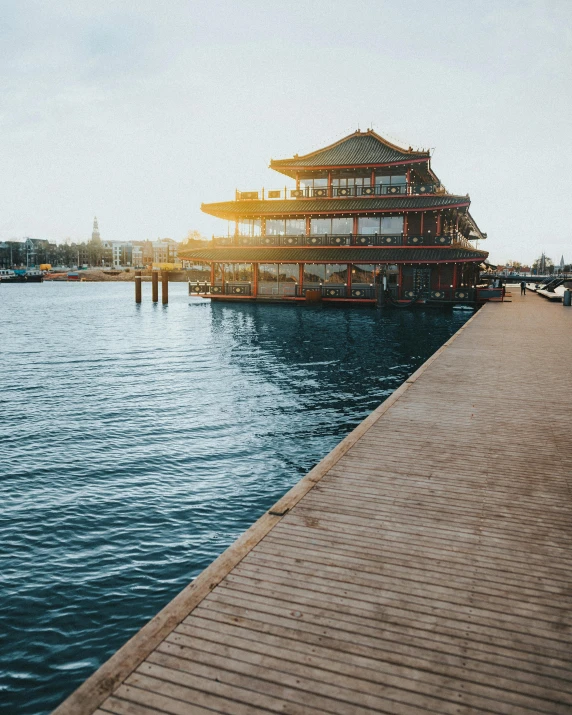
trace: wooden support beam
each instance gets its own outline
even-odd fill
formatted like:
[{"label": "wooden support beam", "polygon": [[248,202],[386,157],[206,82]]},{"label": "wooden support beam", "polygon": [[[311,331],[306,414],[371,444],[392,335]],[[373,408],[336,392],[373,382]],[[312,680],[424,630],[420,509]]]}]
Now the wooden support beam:
[{"label": "wooden support beam", "polygon": [[158,301],[158,282],[159,276],[158,271],[152,271],[152,301],[155,303],[159,302]]},{"label": "wooden support beam", "polygon": [[167,306],[168,302],[168,271],[163,270],[162,273],[162,304]]},{"label": "wooden support beam", "polygon": [[140,270],[135,272],[135,300],[136,304],[141,304],[142,300],[142,274]]}]

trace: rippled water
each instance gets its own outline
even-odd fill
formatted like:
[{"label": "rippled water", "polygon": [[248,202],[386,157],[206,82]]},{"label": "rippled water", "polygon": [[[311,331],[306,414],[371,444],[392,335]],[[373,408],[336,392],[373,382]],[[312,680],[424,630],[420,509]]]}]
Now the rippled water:
[{"label": "rippled water", "polygon": [[275,305],[213,304],[187,297],[185,284],[172,284],[169,308],[150,304],[150,285],[144,285],[144,304],[135,307],[132,284],[49,283],[43,285],[1,285],[0,442],[0,710],[9,713],[47,713],[176,594],[460,327],[468,315],[436,310],[391,311]]}]

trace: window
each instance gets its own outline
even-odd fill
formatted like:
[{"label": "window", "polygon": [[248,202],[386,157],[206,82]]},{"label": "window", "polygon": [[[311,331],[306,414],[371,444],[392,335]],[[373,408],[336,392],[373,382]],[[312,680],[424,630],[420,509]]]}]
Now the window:
[{"label": "window", "polygon": [[325,280],[325,264],[304,264],[304,271],[303,278],[304,284],[315,283],[322,284]]},{"label": "window", "polygon": [[398,235],[402,233],[404,225],[404,220],[403,216],[385,216],[381,218],[381,224],[380,233],[387,235]]},{"label": "window", "polygon": [[243,219],[238,222],[238,235],[243,236],[260,236],[261,232],[261,223],[260,219]]},{"label": "window", "polygon": [[225,282],[252,282],[252,264],[236,263],[222,264],[224,271]]},{"label": "window", "polygon": [[223,280],[223,264],[219,263],[214,263],[214,283],[217,284],[222,284]]},{"label": "window", "polygon": [[312,235],[320,235],[327,234],[331,235],[342,234],[351,234],[353,229],[353,218],[320,218],[318,219],[311,219],[311,227],[310,231]]},{"label": "window", "polygon": [[285,235],[305,235],[306,231],[306,222],[303,218],[301,219],[287,219],[285,222]]},{"label": "window", "polygon": [[406,175],[379,175],[375,177],[376,185],[376,193],[387,194],[405,194],[407,191],[407,179]]},{"label": "window", "polygon": [[372,284],[375,282],[375,266],[372,264],[356,264],[351,266],[352,284],[361,284],[359,283]]},{"label": "window", "polygon": [[195,281],[206,282],[210,283],[211,274],[210,265],[195,261],[191,261],[188,276],[191,281]]},{"label": "window", "polygon": [[330,284],[347,284],[347,264],[325,264],[325,283]]},{"label": "window", "polygon": [[297,283],[299,279],[299,268],[298,264],[279,264],[278,279],[280,283]]},{"label": "window", "polygon": [[269,283],[277,282],[278,278],[278,264],[259,264],[259,283]]},{"label": "window", "polygon": [[298,264],[260,264],[259,268],[258,291],[260,295],[287,295],[291,296],[295,295],[296,287],[299,277],[299,269]]},{"label": "window", "polygon": [[337,187],[354,187],[371,186],[371,175],[369,175],[365,177],[356,177],[352,176],[344,177],[338,177],[332,178],[332,186]]},{"label": "window", "polygon": [[305,235],[305,219],[266,219],[266,235],[271,236],[296,235]]},{"label": "window", "polygon": [[358,217],[358,234],[363,235],[373,235],[380,232],[380,217]]},{"label": "window", "polygon": [[328,184],[328,180],[327,177],[318,177],[314,178],[305,179],[300,181],[300,188],[302,189],[323,188],[327,188]]},{"label": "window", "polygon": [[344,218],[333,218],[332,220],[331,233],[335,235],[336,234],[351,234],[353,231],[353,218],[349,217]]},{"label": "window", "polygon": [[372,235],[376,234],[385,235],[400,235],[403,231],[403,225],[404,221],[403,216],[385,216],[381,217],[375,216],[373,217],[359,217],[358,222],[358,234],[363,235]]}]

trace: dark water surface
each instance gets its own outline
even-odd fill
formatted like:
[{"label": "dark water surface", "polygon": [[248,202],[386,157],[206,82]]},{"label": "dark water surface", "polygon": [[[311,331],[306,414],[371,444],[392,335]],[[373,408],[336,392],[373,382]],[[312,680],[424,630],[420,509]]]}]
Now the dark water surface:
[{"label": "dark water surface", "polygon": [[169,308],[150,304],[150,285],[144,285],[144,304],[135,307],[133,283],[0,285],[0,711],[8,713],[48,713],[249,526],[462,325],[471,314],[422,309],[381,312],[371,309],[206,303],[186,296],[185,284],[172,284]]}]

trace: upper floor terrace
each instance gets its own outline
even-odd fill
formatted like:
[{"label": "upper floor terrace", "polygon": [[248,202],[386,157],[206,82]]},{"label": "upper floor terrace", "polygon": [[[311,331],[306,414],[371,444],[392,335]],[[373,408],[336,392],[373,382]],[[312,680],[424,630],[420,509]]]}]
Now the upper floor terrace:
[{"label": "upper floor terrace", "polygon": [[[431,182],[407,181],[406,177],[387,177],[387,181],[373,181],[359,177],[347,178],[343,180],[316,180],[300,183],[299,187],[287,187],[244,191],[236,189],[235,201],[274,200],[293,200],[322,198],[336,198],[398,196],[440,195],[446,193],[445,188],[438,182]],[[397,178],[401,180],[390,180]]]}]

